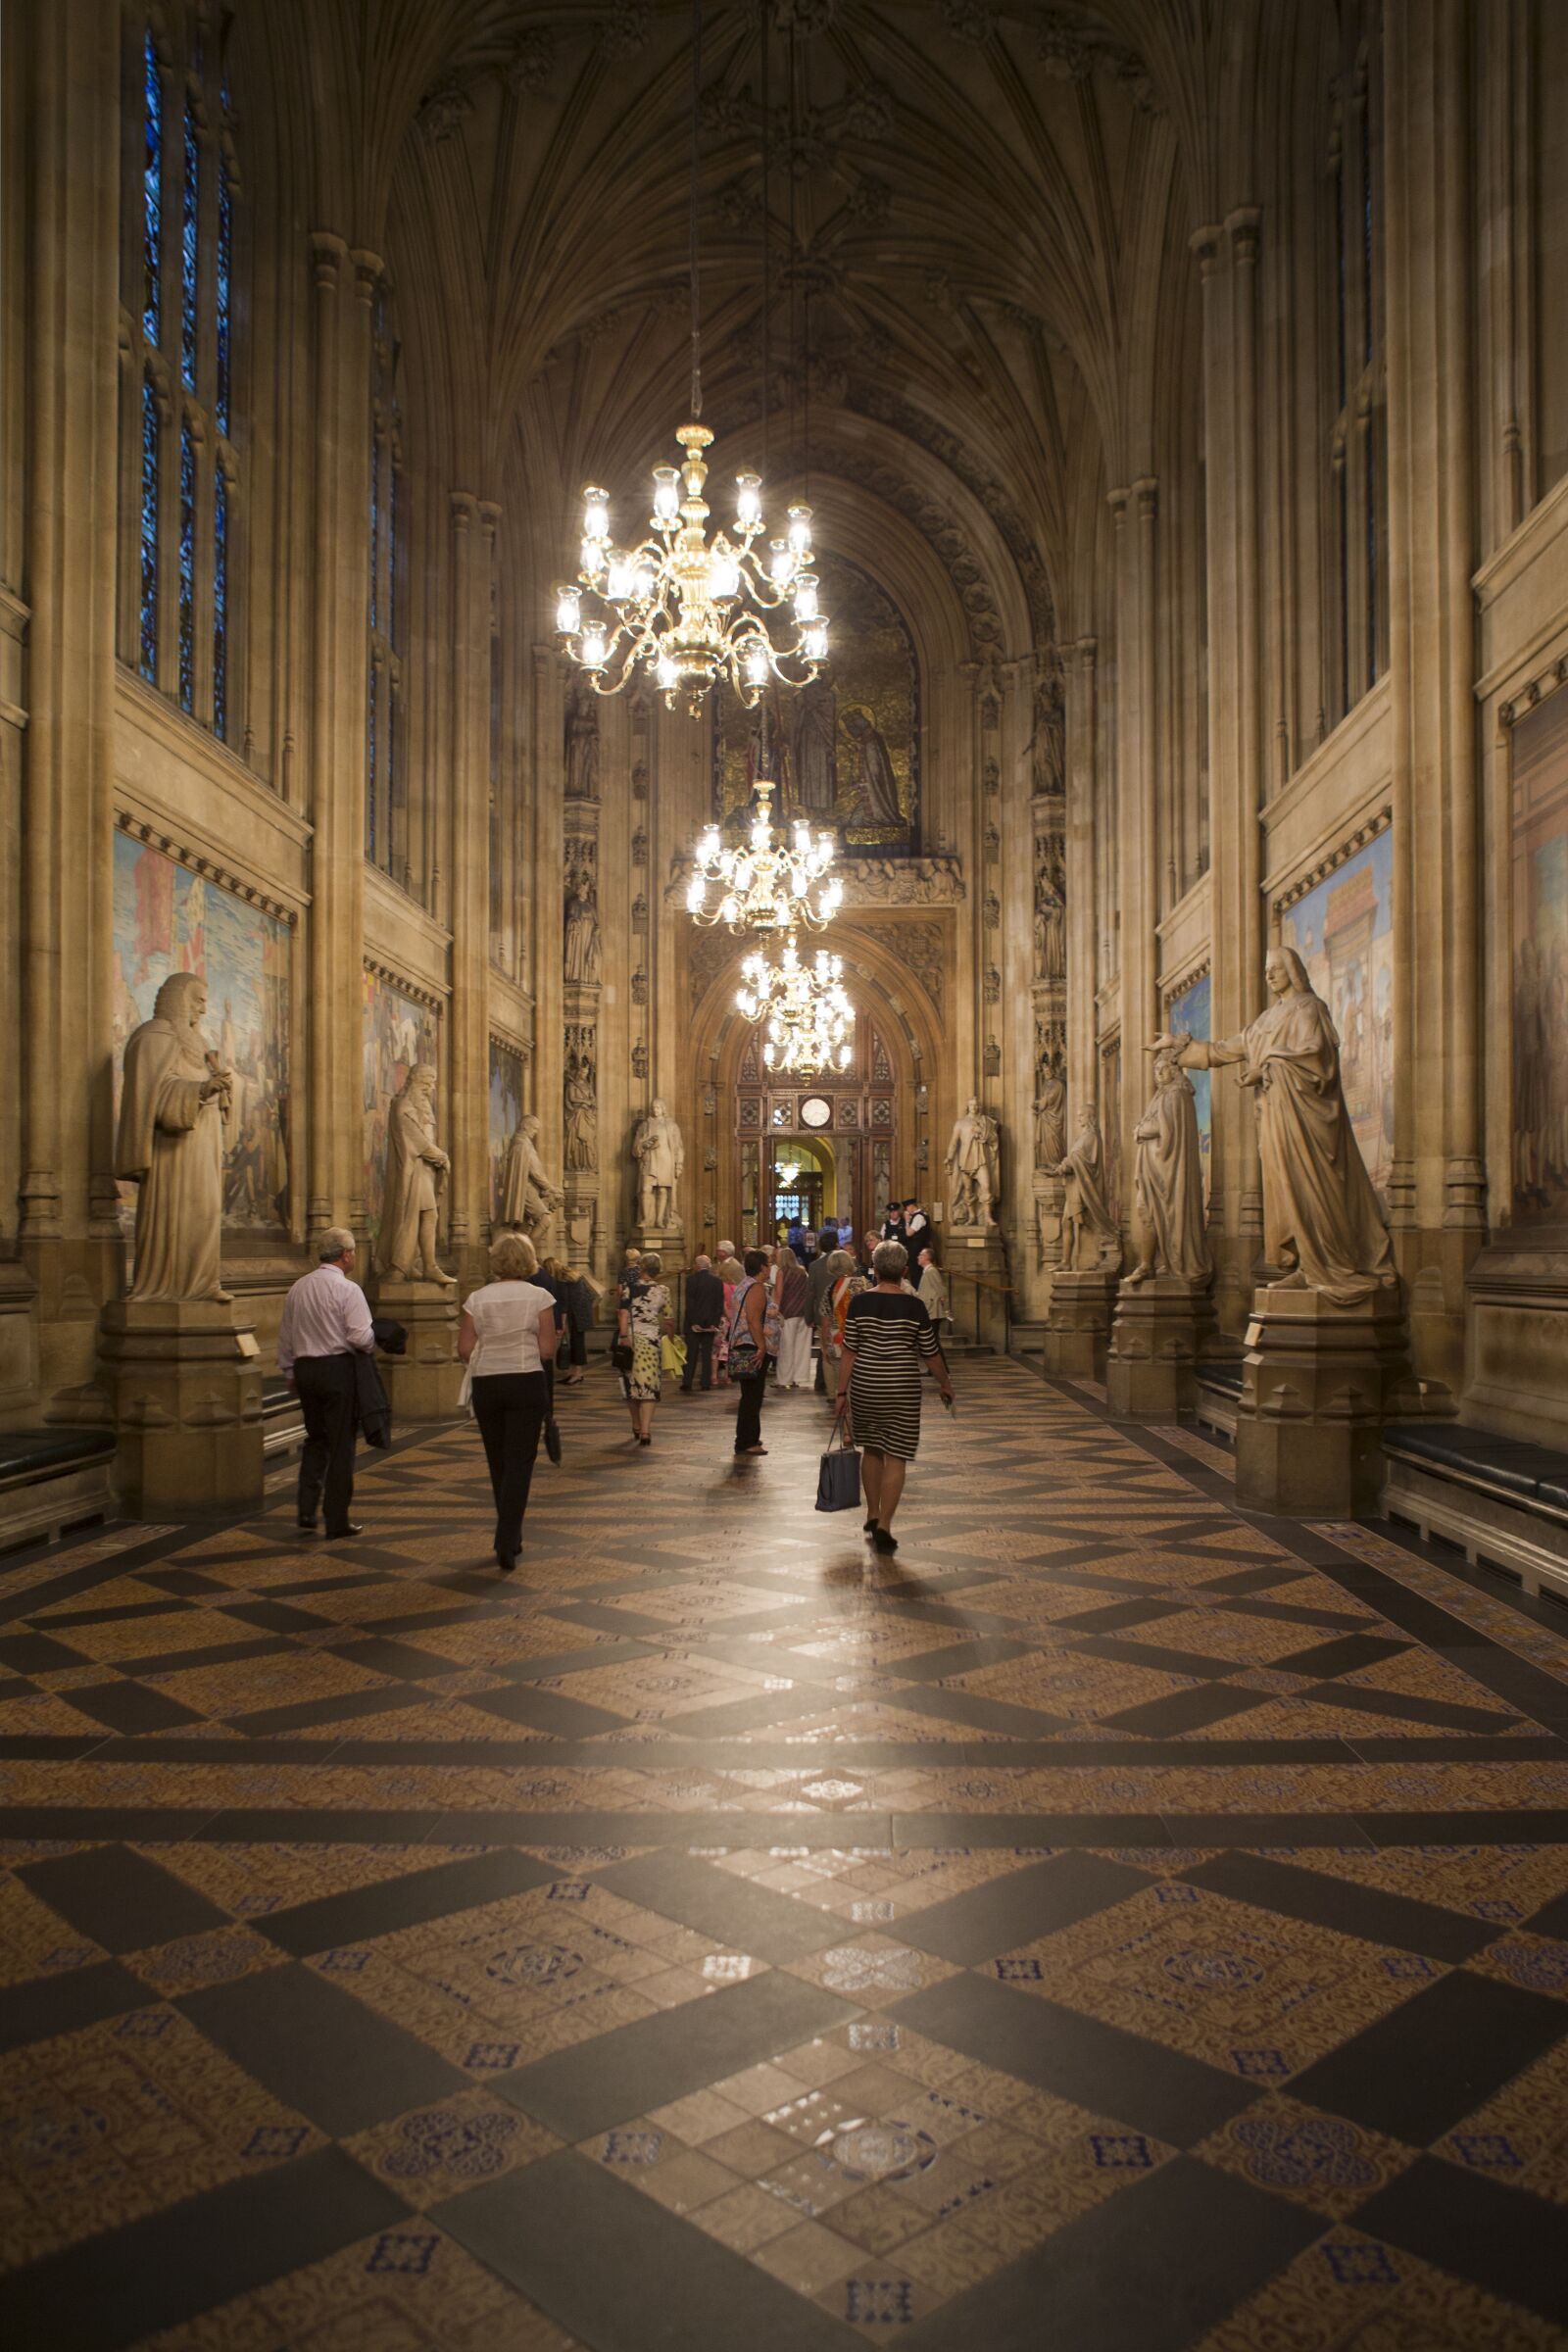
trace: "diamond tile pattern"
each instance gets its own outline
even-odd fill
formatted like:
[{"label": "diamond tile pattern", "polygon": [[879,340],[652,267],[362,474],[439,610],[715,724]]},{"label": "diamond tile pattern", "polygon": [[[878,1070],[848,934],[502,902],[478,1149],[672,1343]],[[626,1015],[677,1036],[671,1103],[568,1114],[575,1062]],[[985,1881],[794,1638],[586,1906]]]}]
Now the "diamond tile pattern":
[{"label": "diamond tile pattern", "polygon": [[604,1374],[562,1401],[565,1462],[537,1476],[517,1577],[493,1572],[485,1474],[471,1428],[416,1436],[362,1475],[363,1540],[328,1549],[295,1531],[289,1499],[237,1526],[124,1531],[10,1564],[0,1666],[0,2335],[12,2342],[612,2352],[653,2341],[755,2352],[905,2341],[921,2352],[1063,2344],[1322,2347],[1568,2347],[1568,2280],[1556,2256],[1568,2183],[1568,1646],[1542,1610],[1475,1591],[1383,1527],[1261,1522],[1233,1508],[1225,1450],[1179,1428],[1113,1429],[1090,1384],[1044,1385],[1010,1364],[966,1366],[963,1423],[928,1425],[890,1559],[866,1552],[857,1517],[810,1510],[826,1414],[808,1396],[769,1402],[766,1461],[731,1466],[726,1397],[665,1397],[651,1451],[634,1450]]}]

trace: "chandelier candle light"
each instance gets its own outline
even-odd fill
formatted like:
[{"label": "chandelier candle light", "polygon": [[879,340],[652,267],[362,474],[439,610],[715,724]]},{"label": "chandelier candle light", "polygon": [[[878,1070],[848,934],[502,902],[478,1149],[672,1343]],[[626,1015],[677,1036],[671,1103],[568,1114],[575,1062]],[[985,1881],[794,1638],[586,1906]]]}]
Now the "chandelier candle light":
[{"label": "chandelier candle light", "polygon": [[764,1024],[763,1060],[767,1067],[806,1075],[828,1069],[844,1071],[852,1058],[855,1010],[843,984],[842,958],[819,947],[810,964],[802,960],[793,929],[775,964],[760,950],[744,958],[736,1004],[746,1021]]}]

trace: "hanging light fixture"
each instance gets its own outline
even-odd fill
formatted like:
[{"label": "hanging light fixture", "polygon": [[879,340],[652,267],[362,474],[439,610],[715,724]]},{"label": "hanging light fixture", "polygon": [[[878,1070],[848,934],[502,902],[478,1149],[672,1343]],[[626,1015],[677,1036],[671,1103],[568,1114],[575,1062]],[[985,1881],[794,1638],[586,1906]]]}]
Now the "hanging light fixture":
[{"label": "hanging light fixture", "polygon": [[761,503],[761,477],[750,469],[737,472],[733,529],[708,541],[707,452],[714,437],[702,421],[698,197],[702,0],[693,0],[689,244],[691,369],[690,421],[676,431],[683,462],[654,466],[650,534],[628,550],[612,543],[609,495],[599,484],[585,487],[578,577],[556,591],[556,627],[598,694],[620,692],[639,670],[651,675],[671,709],[682,700],[696,716],[710,687],[726,679],[745,707],[754,707],[771,681],[798,688],[815,678],[827,657],[830,630],[812,562],[811,509],[803,502],[790,507],[784,535],[771,537]]},{"label": "hanging light fixture", "polygon": [[776,961],[760,950],[744,958],[736,1004],[745,1019],[763,1025],[762,1056],[767,1068],[806,1076],[826,1070],[843,1071],[852,1057],[855,1009],[843,984],[842,958],[819,948],[809,964],[801,958],[795,934],[791,931]]},{"label": "hanging light fixture", "polygon": [[[727,845],[716,825],[710,824],[697,842],[687,893],[687,909],[704,928],[723,922],[733,931],[790,931],[802,924],[817,930],[831,920],[842,900],[842,882],[830,872],[837,852],[833,836],[825,831],[813,836],[806,820],[798,818],[787,833],[772,822],[773,783],[764,777],[756,784],[753,818],[744,845]],[[719,896],[710,905],[708,892],[715,886]]]}]

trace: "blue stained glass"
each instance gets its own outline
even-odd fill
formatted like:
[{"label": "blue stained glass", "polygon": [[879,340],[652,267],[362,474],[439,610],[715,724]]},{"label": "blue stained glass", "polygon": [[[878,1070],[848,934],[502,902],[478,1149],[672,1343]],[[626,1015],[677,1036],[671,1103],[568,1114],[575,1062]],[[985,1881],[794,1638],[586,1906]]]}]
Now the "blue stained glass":
[{"label": "blue stained glass", "polygon": [[143,333],[148,343],[158,344],[161,328],[163,101],[161,74],[155,47],[150,32],[144,40],[144,89],[143,237],[144,282]]},{"label": "blue stained glass", "polygon": [[199,150],[192,109],[186,104],[182,135],[184,160],[181,227],[181,374],[187,389],[195,390],[197,371],[198,318]]},{"label": "blue stained glass", "polygon": [[180,448],[178,563],[178,697],[181,709],[193,713],[195,695],[195,548],[196,526],[196,461],[194,441],[188,423],[181,427]]},{"label": "blue stained glass", "polygon": [[156,685],[158,647],[158,563],[160,430],[156,396],[150,377],[142,379],[141,453],[139,667],[143,676]]},{"label": "blue stained glass", "polygon": [[227,481],[220,466],[215,472],[213,609],[213,724],[216,735],[226,739],[227,727]]},{"label": "blue stained glass", "polygon": [[376,855],[376,680],[375,663],[372,660],[369,665],[368,694],[367,810],[367,846],[368,858],[374,863]]},{"label": "blue stained glass", "polygon": [[230,431],[231,326],[233,212],[232,193],[226,172],[220,172],[217,272],[217,412],[219,430],[226,437]]}]

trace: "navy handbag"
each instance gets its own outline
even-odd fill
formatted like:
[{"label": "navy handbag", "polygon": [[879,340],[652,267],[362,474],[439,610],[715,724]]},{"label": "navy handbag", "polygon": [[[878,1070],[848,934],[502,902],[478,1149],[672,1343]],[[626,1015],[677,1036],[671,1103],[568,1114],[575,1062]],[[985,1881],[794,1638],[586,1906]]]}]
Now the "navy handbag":
[{"label": "navy handbag", "polygon": [[824,1451],[820,1458],[815,1509],[828,1512],[855,1509],[859,1506],[861,1454],[850,1445],[847,1422],[843,1427],[842,1444]]}]

